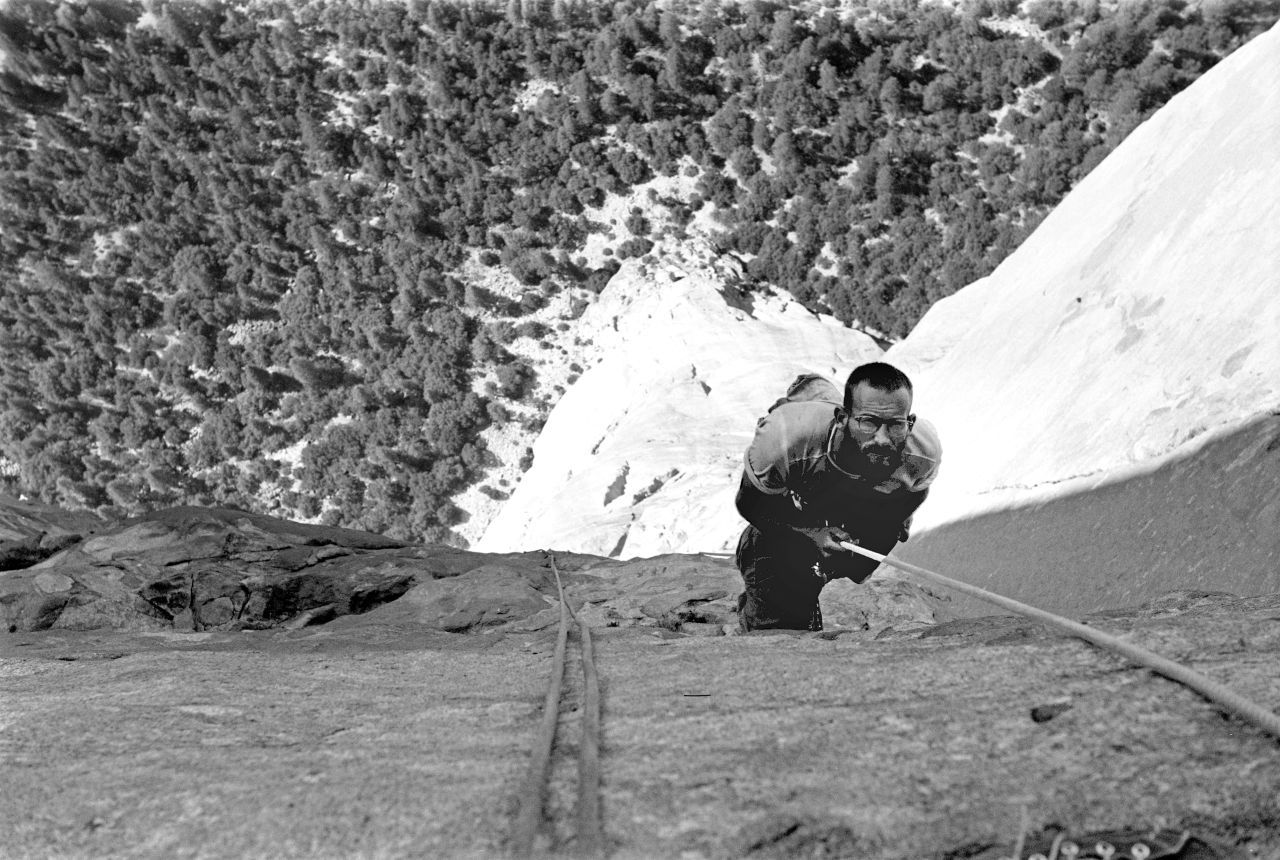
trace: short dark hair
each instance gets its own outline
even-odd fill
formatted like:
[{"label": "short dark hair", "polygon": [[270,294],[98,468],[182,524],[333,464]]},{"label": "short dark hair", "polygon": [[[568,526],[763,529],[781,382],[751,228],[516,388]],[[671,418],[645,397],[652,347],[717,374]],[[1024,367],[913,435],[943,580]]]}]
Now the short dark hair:
[{"label": "short dark hair", "polygon": [[865,381],[873,388],[881,391],[890,392],[903,389],[913,393],[913,387],[909,378],[898,368],[883,362],[870,362],[857,367],[849,374],[844,391],[844,410],[849,413],[852,409],[853,388]]}]

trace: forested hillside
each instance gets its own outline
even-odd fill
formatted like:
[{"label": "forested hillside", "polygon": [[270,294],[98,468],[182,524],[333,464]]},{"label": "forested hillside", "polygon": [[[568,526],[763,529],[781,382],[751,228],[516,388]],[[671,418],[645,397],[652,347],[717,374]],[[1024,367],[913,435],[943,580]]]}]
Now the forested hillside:
[{"label": "forested hillside", "polygon": [[[65,506],[135,511],[182,502],[229,505],[419,539],[448,540],[463,513],[451,500],[481,478],[491,458],[478,434],[493,423],[537,420],[549,405],[523,355],[563,334],[624,258],[662,252],[700,214],[712,213],[718,247],[743,259],[751,282],[783,287],[809,306],[893,338],[904,335],[932,302],[993,270],[1070,188],[1146,117],[1230,51],[1280,19],[1280,0],[1211,3],[975,0],[956,6],[901,2],[791,8],[778,3],[529,2],[264,2],[240,6],[185,2],[52,4],[10,0],[0,21],[0,487]],[[633,210],[620,229],[593,219],[602,205],[656,177],[680,175],[697,187],[687,198],[661,197]],[[532,316],[550,304],[569,309],[550,323]],[[608,239],[604,254],[586,253],[589,236]]]}]

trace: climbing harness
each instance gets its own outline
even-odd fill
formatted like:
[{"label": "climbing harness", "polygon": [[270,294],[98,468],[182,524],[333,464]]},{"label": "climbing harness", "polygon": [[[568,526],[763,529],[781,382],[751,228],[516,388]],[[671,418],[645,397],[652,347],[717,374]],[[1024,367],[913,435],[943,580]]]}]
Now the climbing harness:
[{"label": "climbing harness", "polygon": [[605,846],[601,815],[599,750],[600,728],[600,707],[599,684],[589,626],[574,614],[565,597],[561,577],[553,555],[548,554],[556,583],[560,607],[560,616],[555,650],[544,705],[543,715],[526,776],[519,795],[516,819],[511,838],[511,856],[519,858],[534,857],[537,835],[545,821],[545,810],[551,761],[555,742],[564,672],[570,617],[575,622],[580,635],[584,693],[579,759],[576,840],[577,853],[589,857],[603,857]]},{"label": "climbing harness", "polygon": [[1188,667],[1089,626],[914,565],[894,559],[852,543],[842,542],[841,547],[940,585],[1062,629],[1103,649],[1112,651],[1169,679],[1185,685],[1215,703],[1260,728],[1280,740],[1280,716],[1221,684]]}]

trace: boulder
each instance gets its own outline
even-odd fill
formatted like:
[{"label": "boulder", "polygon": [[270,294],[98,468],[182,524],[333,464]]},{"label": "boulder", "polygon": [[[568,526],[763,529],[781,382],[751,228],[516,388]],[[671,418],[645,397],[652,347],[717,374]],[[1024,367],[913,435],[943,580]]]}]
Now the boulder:
[{"label": "boulder", "polygon": [[104,527],[107,523],[96,515],[88,512],[73,512],[0,494],[0,571],[27,567],[44,559]]},{"label": "boulder", "polygon": [[[738,573],[729,561],[697,555],[665,555],[644,559],[637,559],[611,567],[605,574],[578,579],[565,589],[571,601],[588,624],[613,627],[656,626],[678,631],[695,624],[736,624],[735,602],[742,585]],[[686,632],[699,632],[695,627]]]},{"label": "boulder", "polygon": [[101,529],[98,533],[30,567],[0,573],[0,611],[8,631],[56,628],[137,630],[157,629],[197,630],[281,625],[302,617],[311,620],[363,612],[403,595],[416,580],[455,575],[467,566],[448,553],[441,557],[374,534],[297,523],[226,509],[185,507],[161,511]]},{"label": "boulder", "polygon": [[436,580],[430,579],[417,583],[398,599],[372,611],[360,622],[410,622],[449,632],[475,632],[516,621],[521,621],[545,610],[553,603],[553,598],[534,587],[527,567],[522,569],[509,564],[494,563],[482,565],[455,577]]},{"label": "boulder", "polygon": [[890,631],[899,632],[922,629],[953,618],[950,597],[916,583],[908,576],[882,565],[872,577],[860,584],[855,584],[848,580],[837,580],[828,584],[821,595],[824,626],[829,629],[847,629],[877,635]]}]

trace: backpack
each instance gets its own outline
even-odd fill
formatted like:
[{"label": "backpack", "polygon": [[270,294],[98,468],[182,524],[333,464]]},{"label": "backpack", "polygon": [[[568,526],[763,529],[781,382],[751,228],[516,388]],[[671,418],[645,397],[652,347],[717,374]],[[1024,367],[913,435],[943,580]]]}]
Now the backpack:
[{"label": "backpack", "polygon": [[771,412],[785,403],[808,401],[819,401],[828,402],[841,406],[843,402],[843,395],[839,388],[833,383],[820,375],[811,373],[805,373],[799,375],[788,387],[784,396],[773,403],[766,412]]}]

